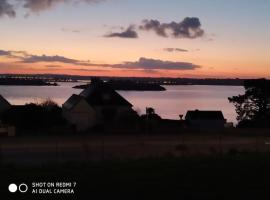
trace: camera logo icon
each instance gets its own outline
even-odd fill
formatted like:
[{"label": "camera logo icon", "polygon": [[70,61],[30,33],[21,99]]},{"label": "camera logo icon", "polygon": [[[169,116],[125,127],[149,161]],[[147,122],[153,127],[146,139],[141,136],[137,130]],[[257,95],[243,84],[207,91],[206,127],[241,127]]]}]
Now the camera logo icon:
[{"label": "camera logo icon", "polygon": [[13,183],[9,185],[8,189],[11,193],[15,193],[16,192],[18,188],[16,184]]},{"label": "camera logo icon", "polygon": [[28,191],[28,187],[27,184],[23,183],[18,186],[14,183],[13,183],[9,185],[8,188],[9,192],[14,193],[18,191],[22,193],[26,193]]}]

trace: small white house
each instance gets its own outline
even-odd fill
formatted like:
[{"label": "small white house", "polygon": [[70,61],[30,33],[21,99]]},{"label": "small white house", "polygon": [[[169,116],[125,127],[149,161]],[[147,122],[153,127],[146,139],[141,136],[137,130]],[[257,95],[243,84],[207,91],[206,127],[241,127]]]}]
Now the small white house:
[{"label": "small white house", "polygon": [[130,103],[108,85],[105,83],[98,83],[92,83],[88,88],[83,91],[78,95],[73,94],[62,106],[63,110],[63,114],[64,118],[68,120],[72,124],[76,125],[77,131],[82,131],[100,124],[113,122],[115,121],[127,113],[136,113],[132,108],[132,104]]},{"label": "small white house", "polygon": [[226,120],[223,115],[222,111],[207,111],[195,110],[193,111],[188,111],[185,117],[185,119],[187,123],[188,126],[192,128],[213,129],[221,129],[225,127],[226,121]]}]

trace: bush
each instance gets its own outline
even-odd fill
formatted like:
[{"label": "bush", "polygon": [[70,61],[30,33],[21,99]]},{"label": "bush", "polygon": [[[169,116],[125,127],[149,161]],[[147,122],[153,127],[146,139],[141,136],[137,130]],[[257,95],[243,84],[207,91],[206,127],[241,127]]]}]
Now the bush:
[{"label": "bush", "polygon": [[32,103],[21,106],[12,106],[12,108],[4,113],[3,118],[3,122],[7,124],[14,125],[18,131],[19,132],[32,132],[39,133],[43,131],[49,132],[51,128],[55,126],[63,125],[65,124],[65,120],[62,116],[62,110],[56,103],[48,99],[43,102],[38,104],[36,103]]}]

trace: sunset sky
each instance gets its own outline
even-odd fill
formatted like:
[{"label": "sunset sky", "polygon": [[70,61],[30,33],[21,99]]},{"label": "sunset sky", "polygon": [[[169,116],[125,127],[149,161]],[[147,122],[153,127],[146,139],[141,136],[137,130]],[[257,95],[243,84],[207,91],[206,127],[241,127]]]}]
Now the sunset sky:
[{"label": "sunset sky", "polygon": [[228,77],[251,78],[270,77],[270,0],[150,0],[0,0],[0,22],[1,26],[0,33],[0,73],[42,73],[114,76],[181,77],[213,77],[224,78]]}]

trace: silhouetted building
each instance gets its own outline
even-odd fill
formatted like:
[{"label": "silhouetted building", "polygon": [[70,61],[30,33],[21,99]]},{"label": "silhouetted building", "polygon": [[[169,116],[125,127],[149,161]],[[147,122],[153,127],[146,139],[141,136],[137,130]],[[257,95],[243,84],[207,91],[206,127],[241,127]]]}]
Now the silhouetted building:
[{"label": "silhouetted building", "polygon": [[11,108],[11,104],[1,95],[0,96],[0,118],[2,114],[6,111]]},{"label": "silhouetted building", "polygon": [[5,113],[6,112],[12,107],[10,103],[1,95],[0,96],[0,136],[15,136],[16,130],[15,132],[15,128],[14,126],[10,126],[6,124],[3,124],[2,120],[3,116]]},{"label": "silhouetted building", "polygon": [[215,129],[224,128],[225,126],[226,120],[223,115],[222,111],[205,111],[195,110],[193,111],[188,111],[185,117],[185,119],[187,123],[188,126],[192,128],[198,128]]},{"label": "silhouetted building", "polygon": [[83,91],[78,95],[73,94],[63,105],[63,114],[66,119],[72,124],[76,125],[77,130],[82,131],[96,126],[102,124],[112,124],[117,121],[124,118],[128,115],[138,115],[132,108],[132,104],[130,103],[119,94],[107,84],[100,81],[95,81],[97,82],[92,82],[88,88]]}]

